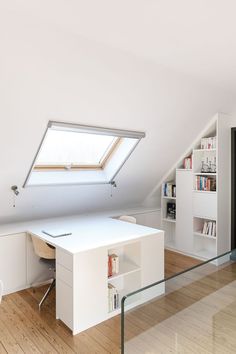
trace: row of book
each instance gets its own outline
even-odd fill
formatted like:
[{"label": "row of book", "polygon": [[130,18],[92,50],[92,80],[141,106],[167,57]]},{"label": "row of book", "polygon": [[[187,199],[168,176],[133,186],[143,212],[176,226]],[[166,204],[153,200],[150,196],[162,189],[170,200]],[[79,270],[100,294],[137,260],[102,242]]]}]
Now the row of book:
[{"label": "row of book", "polygon": [[115,254],[110,254],[112,255],[108,255],[108,277],[110,277],[114,275],[119,273],[119,256]]},{"label": "row of book", "polygon": [[216,147],[216,136],[214,137],[202,138],[201,141],[201,149],[215,149]]},{"label": "row of book", "polygon": [[196,176],[195,185],[195,190],[202,191],[216,191],[216,179],[211,177],[201,176]]},{"label": "row of book", "polygon": [[167,183],[163,183],[163,188],[162,195],[166,197],[176,197],[176,185],[174,183],[170,182],[165,182]]},{"label": "row of book", "polygon": [[109,312],[113,311],[119,308],[119,294],[115,286],[109,283],[108,284],[108,308]]},{"label": "row of book", "polygon": [[210,236],[216,237],[216,221],[205,221],[203,226],[202,233],[202,234]]},{"label": "row of book", "polygon": [[183,168],[186,169],[192,169],[192,156],[190,157],[186,157],[183,162]]}]

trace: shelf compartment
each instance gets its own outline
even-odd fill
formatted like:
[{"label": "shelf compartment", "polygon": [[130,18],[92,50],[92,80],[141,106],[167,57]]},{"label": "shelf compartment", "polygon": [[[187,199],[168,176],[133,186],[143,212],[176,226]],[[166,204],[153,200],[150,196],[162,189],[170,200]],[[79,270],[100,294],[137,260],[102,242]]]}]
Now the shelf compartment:
[{"label": "shelf compartment", "polygon": [[199,172],[195,172],[194,175],[205,176],[217,176],[217,173],[214,173],[208,172],[209,173],[205,172],[207,173],[203,172],[205,173]]},{"label": "shelf compartment", "polygon": [[196,151],[196,153],[201,152],[216,152],[216,148],[211,148],[213,149],[193,149],[194,154]]},{"label": "shelf compartment", "polygon": [[211,194],[215,194],[218,192],[216,191],[211,191],[197,190],[193,190],[194,193],[200,193],[209,194],[207,193]]},{"label": "shelf compartment", "polygon": [[205,238],[213,240],[217,241],[216,240],[216,236],[212,236],[205,234],[204,234],[200,231],[196,232],[194,232],[194,235]]},{"label": "shelf compartment", "polygon": [[167,222],[176,223],[176,219],[165,218],[161,219],[165,222]]},{"label": "shelf compartment", "polygon": [[[111,311],[108,310],[108,314],[112,316],[116,315],[114,314],[119,314],[120,310],[121,302],[122,298],[127,294],[133,291],[135,291],[141,288],[141,269],[138,270],[134,272],[128,273],[127,272],[125,276],[110,278],[109,277],[108,282],[111,284],[116,288],[119,295],[119,304],[118,308]],[[132,296],[131,298],[127,299],[126,304],[130,306],[130,307],[135,306],[137,306],[138,302],[141,298],[141,294],[137,294],[137,296]]]},{"label": "shelf compartment", "polygon": [[177,167],[176,171],[192,171],[192,169],[178,168]]},{"label": "shelf compartment", "polygon": [[131,262],[125,260],[121,260],[119,264],[119,273],[115,274],[110,277],[107,278],[108,282],[109,282],[114,279],[130,274],[141,270],[141,268],[135,264]]}]

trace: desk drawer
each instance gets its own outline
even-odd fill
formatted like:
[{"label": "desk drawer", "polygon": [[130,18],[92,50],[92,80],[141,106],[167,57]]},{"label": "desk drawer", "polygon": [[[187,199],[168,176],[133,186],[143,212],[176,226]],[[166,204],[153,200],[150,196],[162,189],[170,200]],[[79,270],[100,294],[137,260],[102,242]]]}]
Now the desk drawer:
[{"label": "desk drawer", "polygon": [[57,250],[56,248],[56,260],[57,264],[59,264],[71,271],[73,270],[73,255],[62,250],[58,248]]},{"label": "desk drawer", "polygon": [[73,275],[72,271],[71,271],[57,263],[56,274],[57,279],[59,279],[63,281],[65,283],[71,287],[73,286]]},{"label": "desk drawer", "polygon": [[73,289],[59,279],[57,279],[56,284],[56,295],[57,293],[56,300],[56,306],[57,318],[61,320],[72,330],[73,330]]}]

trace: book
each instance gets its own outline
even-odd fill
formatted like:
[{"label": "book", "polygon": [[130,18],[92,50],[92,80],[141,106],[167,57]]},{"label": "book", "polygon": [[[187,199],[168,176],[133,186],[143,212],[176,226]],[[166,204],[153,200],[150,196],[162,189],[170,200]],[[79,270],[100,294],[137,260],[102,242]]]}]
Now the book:
[{"label": "book", "polygon": [[216,191],[216,178],[212,177],[205,176],[201,176],[197,175],[195,179],[195,190],[200,191]]},{"label": "book", "polygon": [[203,234],[209,236],[216,237],[216,221],[204,221],[204,222],[203,226],[202,231],[199,231]]},{"label": "book", "polygon": [[168,202],[167,205],[167,209],[166,218],[175,220],[176,216],[176,204],[173,202]]},{"label": "book", "polygon": [[110,256],[108,254],[108,277],[111,277],[112,275],[112,261]]},{"label": "book", "polygon": [[118,256],[115,254],[110,254],[112,255],[108,255],[108,277],[110,277],[114,275],[119,273],[119,256]]},{"label": "book", "polygon": [[216,147],[216,136],[212,137],[204,138],[201,139],[201,145],[200,143],[201,149],[215,149]]},{"label": "book", "polygon": [[162,194],[164,197],[168,197],[173,198],[171,197],[176,197],[176,184],[173,182],[165,182],[167,183],[163,183],[162,190]]},{"label": "book", "polygon": [[192,155],[189,157],[187,157],[184,159],[183,166],[184,169],[192,169]]},{"label": "book", "polygon": [[108,283],[108,308],[109,312],[113,311],[119,308],[119,294],[115,286],[110,283]]},{"label": "book", "polygon": [[113,255],[110,255],[112,266],[112,275],[120,273],[119,272],[119,257],[115,254],[111,254]]}]

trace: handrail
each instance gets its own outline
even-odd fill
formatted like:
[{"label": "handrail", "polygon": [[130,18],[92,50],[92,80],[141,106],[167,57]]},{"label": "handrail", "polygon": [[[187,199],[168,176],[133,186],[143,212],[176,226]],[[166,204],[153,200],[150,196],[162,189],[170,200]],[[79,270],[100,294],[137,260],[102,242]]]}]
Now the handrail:
[{"label": "handrail", "polygon": [[218,259],[228,255],[236,251],[236,249],[233,249],[222,254],[214,257],[182,271],[163,279],[148,285],[137,290],[129,293],[122,297],[121,302],[121,354],[124,354],[125,330],[125,317],[124,319],[125,313],[125,301],[130,297],[149,289],[155,286],[159,285],[163,283],[179,276],[186,273],[196,269],[204,265],[212,262]]}]

